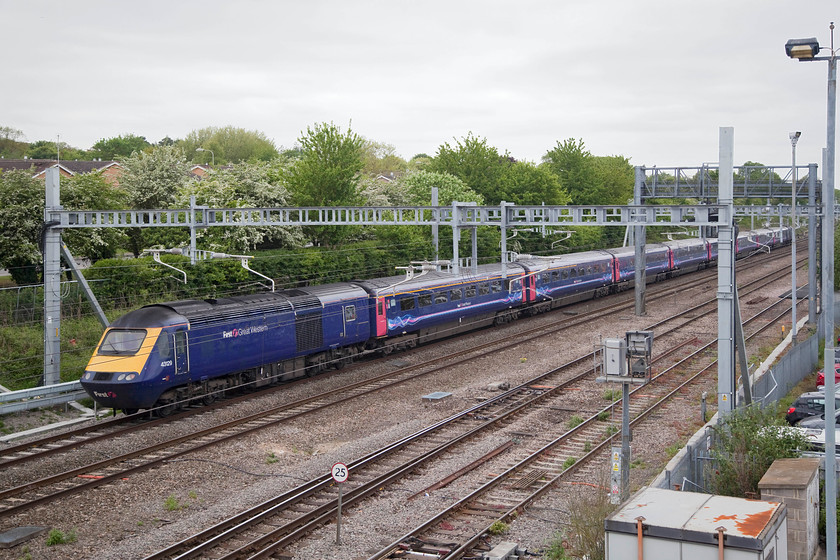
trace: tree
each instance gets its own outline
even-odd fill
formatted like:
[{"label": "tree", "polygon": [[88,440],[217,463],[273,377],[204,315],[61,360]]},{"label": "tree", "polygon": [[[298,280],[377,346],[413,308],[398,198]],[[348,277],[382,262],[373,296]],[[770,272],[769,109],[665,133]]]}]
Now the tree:
[{"label": "tree", "polygon": [[[190,167],[181,148],[177,146],[156,146],[148,151],[136,152],[121,162],[124,170],[120,178],[120,185],[126,192],[128,204],[132,209],[164,209],[172,207],[178,192],[186,187],[190,180]],[[176,243],[179,232],[164,232],[149,230],[145,233],[137,228],[129,231],[131,251],[137,256],[150,244],[157,241],[168,245]]]},{"label": "tree", "polygon": [[[187,207],[191,195],[195,195],[198,204],[216,208],[265,208],[287,206],[291,196],[286,188],[278,184],[278,171],[270,162],[242,162],[212,172],[201,180],[193,182],[177,194],[177,206]],[[303,245],[304,237],[299,227],[247,227],[235,226],[206,228],[196,233],[203,249],[239,253],[246,253],[258,248],[298,247]]]},{"label": "tree", "polygon": [[381,175],[385,177],[393,179],[404,173],[408,168],[408,163],[395,153],[395,147],[390,144],[368,140],[364,140],[363,146],[364,156],[364,165],[363,172],[369,176],[374,177]]},{"label": "tree", "polygon": [[596,177],[596,185],[595,196],[600,200],[599,204],[624,205],[633,200],[635,180],[635,171],[627,158],[622,156],[597,156],[593,157]]},{"label": "tree", "polygon": [[141,152],[151,145],[145,137],[132,134],[128,134],[119,136],[100,140],[94,144],[91,150],[92,156],[108,160],[120,159],[130,156],[136,152]]},{"label": "tree", "polygon": [[86,151],[73,147],[64,142],[47,140],[39,140],[28,145],[25,155],[31,159],[60,159],[65,160],[88,159],[90,156]]},{"label": "tree", "polygon": [[539,167],[530,162],[516,162],[504,167],[501,179],[501,192],[503,200],[521,205],[561,205],[568,204],[570,200],[568,193],[563,189],[557,177],[547,167]]},{"label": "tree", "polygon": [[23,157],[26,151],[27,143],[23,141],[24,136],[22,131],[8,126],[0,126],[0,156],[12,159],[19,159]]},{"label": "tree", "polygon": [[[301,153],[300,159],[290,164],[283,174],[297,206],[331,206],[354,205],[360,202],[358,187],[363,166],[363,148],[364,140],[349,128],[345,133],[332,123],[321,123],[307,128],[306,133],[299,138]],[[357,228],[335,226],[307,229],[308,234],[312,236],[315,244],[335,245],[357,233]]]},{"label": "tree", "polygon": [[591,205],[602,204],[599,199],[599,192],[594,159],[590,152],[586,149],[582,140],[567,139],[562,144],[558,141],[556,147],[545,154],[542,159],[543,164],[559,178],[561,185],[571,197],[571,203],[577,205]]},{"label": "tree", "polygon": [[293,194],[295,202],[302,206],[328,206],[351,205],[358,203],[357,188],[363,166],[363,148],[364,140],[350,129],[345,134],[332,123],[321,123],[307,128],[306,133],[299,138],[301,149],[301,159],[293,163],[286,171],[286,181]]},{"label": "tree", "polygon": [[[247,161],[269,161],[278,156],[278,152],[273,142],[261,132],[248,130],[231,126],[221,127],[208,127],[193,131],[183,140],[178,142],[188,156],[194,161],[208,164],[213,162],[217,165]],[[197,152],[196,148],[203,148],[203,152]]]},{"label": "tree", "polygon": [[479,138],[470,133],[461,140],[457,140],[454,147],[447,142],[440,146],[436,155],[429,166],[429,170],[441,173],[448,173],[462,180],[469,188],[483,197],[487,204],[496,205],[503,199],[504,195],[502,184],[502,177],[505,167],[509,166],[513,161],[507,153],[500,155],[496,148],[488,145],[486,138]]},{"label": "tree", "polygon": [[[91,172],[61,179],[61,201],[66,210],[98,210],[121,209],[126,207],[127,193],[121,188],[115,187],[98,172]],[[118,249],[127,246],[128,239],[124,229],[117,228],[83,228],[64,230],[61,237],[75,257],[87,257],[93,262],[103,259],[116,257]]]},{"label": "tree", "polygon": [[454,201],[463,202],[474,202],[479,205],[485,204],[482,196],[471,189],[459,178],[449,174],[429,171],[415,171],[405,175],[402,179],[398,181],[399,189],[407,194],[411,205],[431,205],[431,187],[438,187],[438,206],[450,206]]},{"label": "tree", "polygon": [[42,260],[39,246],[45,206],[44,185],[41,181],[32,178],[29,170],[13,170],[0,173],[0,249],[0,266],[7,269],[16,283],[20,285],[35,283],[39,276],[39,266]]}]

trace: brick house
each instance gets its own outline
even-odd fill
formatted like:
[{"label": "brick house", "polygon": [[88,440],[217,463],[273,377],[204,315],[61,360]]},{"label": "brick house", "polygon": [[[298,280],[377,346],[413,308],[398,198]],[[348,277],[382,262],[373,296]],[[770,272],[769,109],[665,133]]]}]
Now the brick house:
[{"label": "brick house", "polygon": [[67,177],[98,171],[102,173],[103,177],[111,184],[117,186],[123,170],[122,166],[118,161],[74,160],[30,159],[6,159],[0,158],[0,170],[31,170],[33,178],[44,180],[48,168],[58,167],[60,176]]}]

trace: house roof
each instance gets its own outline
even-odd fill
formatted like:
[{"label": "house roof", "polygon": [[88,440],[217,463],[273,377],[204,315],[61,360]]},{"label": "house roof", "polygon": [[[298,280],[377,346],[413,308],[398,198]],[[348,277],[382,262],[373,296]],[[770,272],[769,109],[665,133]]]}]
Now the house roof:
[{"label": "house roof", "polygon": [[113,161],[69,160],[39,159],[0,159],[0,170],[32,170],[34,178],[43,173],[48,168],[58,166],[73,175],[87,173],[95,171],[101,171],[113,166],[120,166],[119,162]]}]

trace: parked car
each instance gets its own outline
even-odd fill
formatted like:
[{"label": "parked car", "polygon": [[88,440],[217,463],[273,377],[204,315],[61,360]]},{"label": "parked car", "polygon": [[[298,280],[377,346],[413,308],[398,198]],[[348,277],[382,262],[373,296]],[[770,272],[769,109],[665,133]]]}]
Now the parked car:
[{"label": "parked car", "polygon": [[[792,425],[805,418],[812,416],[817,416],[823,414],[825,410],[825,393],[821,391],[807,392],[799,396],[792,404],[787,411],[786,418],[787,422]],[[840,410],[840,396],[835,395],[835,410]]]},{"label": "parked car", "polygon": [[[820,453],[825,453],[826,429],[812,429],[802,428],[802,431],[809,443],[810,448],[804,451],[810,451]],[[835,446],[836,452],[840,452],[840,434],[840,430],[835,430]],[[836,453],[839,457],[840,453]]]},{"label": "parked car", "polygon": [[[811,430],[813,429],[826,430],[826,421],[824,413],[820,415],[807,417],[801,420],[796,425],[799,427]],[[835,411],[835,430],[840,424],[840,408]]]},{"label": "parked car", "polygon": [[[824,390],[825,380],[825,376],[823,371],[819,371],[817,374],[816,384],[817,390]],[[834,367],[835,369],[835,387],[840,387],[840,363],[835,363]]]}]

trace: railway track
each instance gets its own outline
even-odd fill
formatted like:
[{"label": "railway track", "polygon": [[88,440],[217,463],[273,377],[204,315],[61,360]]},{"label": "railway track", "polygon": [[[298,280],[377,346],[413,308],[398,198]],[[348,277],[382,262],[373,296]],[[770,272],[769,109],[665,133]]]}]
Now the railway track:
[{"label": "railway track", "polygon": [[[502,351],[523,341],[523,337],[535,338],[555,334],[560,329],[572,327],[592,318],[589,316],[563,319],[547,327],[537,327],[518,334],[515,342],[497,341],[439,358],[430,364],[423,364],[421,374],[417,371],[422,366],[412,366],[306,399],[248,416],[203,430],[110,458],[87,464],[36,480],[31,480],[0,492],[0,517],[7,517],[60,498],[84,491],[159,465],[185,455],[321,409],[413,379],[418,375],[426,375],[461,362],[473,360],[477,354],[485,355],[491,351]],[[44,443],[42,451],[30,444],[20,447],[17,455],[9,455],[11,450],[4,450],[4,462],[0,464],[1,469],[80,447],[84,443],[118,435],[133,428],[124,426],[111,433],[94,430],[85,433],[89,441],[75,441],[78,436],[66,435],[63,441]],[[633,306],[622,302],[600,310],[598,314],[607,314]],[[668,297],[673,287],[664,287],[661,294],[650,297]],[[166,421],[161,418],[145,426],[158,426]],[[709,279],[699,279],[697,285],[706,283]]]},{"label": "railway track", "polygon": [[[154,429],[162,425],[171,424],[197,415],[201,415],[222,408],[228,408],[253,399],[253,394],[245,394],[214,403],[184,410],[179,414],[167,418],[149,419],[149,411],[127,416],[118,416],[112,419],[98,421],[92,424],[18,444],[0,448],[0,469],[71,451],[86,445],[97,443],[142,429]],[[678,291],[682,292],[706,284],[717,271],[713,268],[690,276],[684,276],[666,283],[650,286],[646,297],[652,302]],[[524,336],[538,334],[541,330],[580,324],[565,317],[550,324],[527,329],[523,332]],[[633,305],[618,300],[600,308],[601,313],[611,313],[632,309]],[[261,395],[287,390],[298,385],[310,382],[310,379],[301,379],[262,391]],[[769,259],[758,261],[740,261],[738,265],[741,272],[753,267],[766,265]],[[770,262],[786,260],[789,255],[788,251],[775,251]],[[612,297],[626,299],[629,291]],[[341,375],[334,371],[318,377],[323,379],[330,375]],[[421,350],[406,351],[403,355],[407,357]],[[444,361],[456,356],[444,356],[440,359]],[[607,300],[593,300],[598,303]],[[594,301],[589,299],[585,304]],[[806,261],[801,259],[800,264]]]},{"label": "railway track", "polygon": [[[597,465],[607,464],[614,436],[606,431],[599,413],[587,418],[583,423],[547,442],[491,480],[423,524],[415,528],[373,555],[368,560],[394,559],[412,557],[409,553],[418,553],[417,558],[428,553],[439,559],[454,560],[465,556],[474,557],[492,548],[487,540],[492,524],[498,521],[510,522],[530,504],[561,482],[584,484],[596,479]],[[714,360],[681,381],[668,374],[716,346],[716,340],[706,344],[684,359],[656,375],[648,385],[638,387],[631,391],[630,414],[632,428],[650,420],[652,414],[670,402],[672,398],[710,372],[718,361]],[[775,302],[746,321],[745,325],[755,321],[783,302]],[[746,338],[751,338],[769,328],[772,322],[761,326]],[[269,558],[276,549],[266,554],[253,555],[249,558]],[[787,314],[783,311],[775,317],[780,318]]]},{"label": "railway track", "polygon": [[[591,383],[593,371],[589,368],[568,379],[567,370],[590,360],[591,356],[585,356],[532,379],[502,395],[475,406],[350,464],[352,482],[344,500],[347,505],[355,504],[444,453],[451,453],[467,441],[538,407],[552,407],[552,399],[561,400],[565,392],[577,390],[580,383]],[[218,559],[249,558],[269,558],[334,517],[337,506],[336,487],[329,475],[324,475],[150,556],[146,560],[206,557]],[[564,436],[570,448],[580,450],[609,439],[608,432],[610,414],[606,414],[611,408],[620,407],[620,401],[616,401]],[[633,418],[644,415],[649,402],[662,394],[671,395],[678,389],[671,390],[667,374],[675,365],[657,376],[654,393],[647,386],[645,392],[636,396],[631,407]],[[525,473],[513,483],[515,487],[526,489],[551,471],[540,467]],[[415,551],[425,554],[440,554],[442,541],[411,537],[409,541],[421,544]],[[489,504],[478,503],[469,510],[473,515],[497,517],[500,511],[499,503]],[[670,347],[669,351],[657,357],[659,361],[681,350],[692,341]],[[676,363],[681,364],[716,344],[712,342]],[[692,309],[651,326],[661,326],[696,310]],[[775,302],[747,322],[754,321],[783,302]],[[568,456],[549,461],[554,467],[567,464]]]}]

